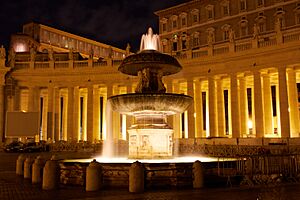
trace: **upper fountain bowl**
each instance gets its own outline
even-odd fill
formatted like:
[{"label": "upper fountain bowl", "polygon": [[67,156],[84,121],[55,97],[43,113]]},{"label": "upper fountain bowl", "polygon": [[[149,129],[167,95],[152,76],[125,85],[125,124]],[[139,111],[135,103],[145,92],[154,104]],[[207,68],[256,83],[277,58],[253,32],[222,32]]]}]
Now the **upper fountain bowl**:
[{"label": "upper fountain bowl", "polygon": [[161,71],[163,76],[174,74],[179,72],[182,68],[178,61],[173,57],[169,55],[158,52],[160,51],[152,50],[144,50],[140,52],[129,56],[124,59],[118,69],[122,73],[130,75],[137,76],[138,72],[143,70],[145,68],[149,68],[152,70]]},{"label": "upper fountain bowl", "polygon": [[149,113],[156,114],[154,113],[165,115],[171,115],[184,112],[189,106],[193,102],[193,98],[189,96],[181,94],[163,93],[150,93],[146,94],[136,93],[129,93],[131,94],[126,94],[109,97],[110,102],[113,110],[127,115],[136,115],[145,113]]}]

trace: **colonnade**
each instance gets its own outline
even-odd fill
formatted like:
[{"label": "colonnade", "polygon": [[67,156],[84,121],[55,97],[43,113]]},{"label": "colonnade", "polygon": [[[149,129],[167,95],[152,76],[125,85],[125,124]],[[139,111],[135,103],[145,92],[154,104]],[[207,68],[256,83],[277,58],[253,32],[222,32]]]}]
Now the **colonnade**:
[{"label": "colonnade", "polygon": [[[219,74],[181,80],[167,80],[165,84],[168,92],[188,94],[194,98],[194,102],[185,113],[166,118],[173,129],[175,138],[224,137],[280,137],[284,138],[299,137],[300,128],[297,83],[297,71],[292,68],[281,68],[252,71],[241,73]],[[133,122],[131,117],[126,117],[114,112],[107,111],[107,98],[114,95],[134,92],[134,84],[120,85],[113,84],[103,85],[90,84],[85,86],[73,86],[59,87],[51,84],[46,88],[34,85],[20,86],[16,88],[15,96],[7,104],[7,111],[21,111],[40,112],[41,128],[39,139],[44,140],[86,141],[93,142],[106,139],[108,133],[107,120],[108,114],[112,114],[112,133],[114,139],[127,140],[127,130]],[[4,94],[0,87],[0,99]]]}]

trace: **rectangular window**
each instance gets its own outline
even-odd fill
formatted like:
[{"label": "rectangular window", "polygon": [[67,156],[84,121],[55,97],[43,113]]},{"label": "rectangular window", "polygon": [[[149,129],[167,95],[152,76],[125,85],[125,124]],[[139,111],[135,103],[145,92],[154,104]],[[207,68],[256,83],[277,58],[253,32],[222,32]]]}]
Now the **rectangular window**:
[{"label": "rectangular window", "polygon": [[213,17],[213,11],[212,10],[208,10],[208,19],[212,19]]},{"label": "rectangular window", "polygon": [[193,46],[195,47],[199,45],[199,38],[198,37],[194,37],[193,40]]},{"label": "rectangular window", "polygon": [[246,10],[246,1],[245,0],[241,0],[240,3],[240,10],[242,11]]},{"label": "rectangular window", "polygon": [[182,49],[185,50],[186,48],[186,40],[182,40]]},{"label": "rectangular window", "polygon": [[165,32],[166,30],[166,23],[163,23],[162,26],[162,31]]},{"label": "rectangular window", "polygon": [[186,18],[184,18],[186,17],[182,18],[181,23],[182,26],[186,26]]},{"label": "rectangular window", "polygon": [[241,35],[239,36],[245,36],[249,33],[247,33],[247,28],[248,27],[244,26],[242,27],[241,28]]},{"label": "rectangular window", "polygon": [[177,28],[177,21],[175,19],[173,22],[173,28]]},{"label": "rectangular window", "polygon": [[265,24],[263,23],[259,23],[259,32],[264,32],[265,30]]},{"label": "rectangular window", "polygon": [[197,14],[194,14],[193,17],[193,23],[194,23],[198,22],[198,18]]},{"label": "rectangular window", "polygon": [[177,42],[173,42],[173,51],[177,51]]},{"label": "rectangular window", "polygon": [[263,6],[264,2],[263,0],[257,0],[257,6]]},{"label": "rectangular window", "polygon": [[229,38],[229,31],[227,30],[225,30],[223,34],[224,34],[223,38],[224,40],[228,40]]},{"label": "rectangular window", "polygon": [[224,16],[228,16],[229,14],[229,8],[226,4],[226,6],[223,6],[223,14]]}]

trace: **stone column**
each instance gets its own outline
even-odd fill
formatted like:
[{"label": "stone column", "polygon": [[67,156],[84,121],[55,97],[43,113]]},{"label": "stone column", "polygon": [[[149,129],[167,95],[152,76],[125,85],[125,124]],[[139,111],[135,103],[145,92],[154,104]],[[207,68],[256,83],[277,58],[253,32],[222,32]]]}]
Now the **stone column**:
[{"label": "stone column", "polygon": [[259,71],[254,71],[254,92],[254,104],[255,122],[255,127],[256,137],[264,137],[264,120],[263,109],[262,92],[261,75]]},{"label": "stone column", "polygon": [[93,142],[94,129],[93,124],[93,108],[94,104],[93,99],[93,85],[89,85],[88,87],[87,108],[87,141],[89,142]]},{"label": "stone column", "polygon": [[239,134],[241,133],[240,128],[240,124],[239,105],[239,97],[238,90],[239,92],[238,83],[237,75],[235,74],[231,74],[230,79],[231,79],[230,81],[231,101],[231,107],[232,125],[232,137],[234,138],[238,138],[242,135]]},{"label": "stone column", "polygon": [[218,136],[222,137],[225,136],[225,116],[224,99],[224,91],[222,85],[222,80],[223,79],[219,78],[216,80],[217,94],[217,110],[218,128]]},{"label": "stone column", "polygon": [[195,137],[205,137],[203,129],[203,111],[202,98],[201,81],[197,81],[193,84],[195,84],[195,89],[194,100],[195,104],[196,120],[196,132]]},{"label": "stone column", "polygon": [[[195,104],[195,99],[194,99],[192,105],[189,106],[188,111],[188,122],[187,126],[188,134],[188,138],[195,138],[195,122],[194,111],[194,107],[196,103]],[[194,85],[194,84],[192,79],[187,81],[187,95],[188,95],[194,98]]]},{"label": "stone column", "polygon": [[79,139],[79,133],[80,123],[79,125],[80,119],[80,102],[79,88],[78,86],[74,88],[74,100],[73,117],[73,137],[72,135],[73,140],[77,142]]},{"label": "stone column", "polygon": [[281,68],[278,68],[278,75],[279,83],[278,81],[279,87],[279,92],[280,118],[281,137],[284,138],[290,138],[290,125],[289,110],[288,112],[289,107],[288,102],[287,83],[287,78],[286,71],[285,67]]},{"label": "stone column", "polygon": [[0,142],[3,142],[5,137],[4,128],[4,85],[0,85]]},{"label": "stone column", "polygon": [[108,98],[113,95],[113,85],[109,84],[107,86],[106,94],[106,98],[104,98],[103,107],[103,114],[104,112],[103,119],[103,140],[107,140],[110,137],[111,140],[112,136],[108,134],[112,132],[111,117],[109,116],[112,116],[112,110],[106,110],[109,109],[107,98]]},{"label": "stone column", "polygon": [[[180,120],[181,120],[180,118],[180,114],[176,114],[174,117],[173,126],[174,133],[174,137],[175,139],[177,138],[181,138],[181,134],[179,133],[181,133]],[[173,84],[173,93],[177,93],[178,95],[179,91],[179,83],[177,82]]]},{"label": "stone column", "polygon": [[60,134],[60,111],[59,113],[60,109],[60,92],[59,94],[60,89],[59,88],[55,88],[54,91],[54,115],[53,120],[54,118],[53,122],[54,134],[53,133],[54,139],[55,141],[59,141],[60,137],[59,138]]},{"label": "stone column", "polygon": [[39,109],[38,104],[39,106],[39,98],[38,100],[39,94],[39,89],[36,87],[30,86],[28,92],[28,111],[31,112],[37,112]]},{"label": "stone column", "polygon": [[93,124],[94,129],[93,140],[94,142],[100,140],[100,125],[99,127],[100,121],[100,93],[99,88],[95,88],[94,91],[94,97],[93,95],[94,101],[94,106],[93,111],[94,109],[93,116],[94,119]]},{"label": "stone column", "polygon": [[247,125],[248,119],[248,110],[247,97],[247,93],[246,82],[244,77],[242,77],[239,79],[240,93],[240,114],[241,132],[241,136],[248,134],[248,129]]},{"label": "stone column", "polygon": [[265,134],[273,134],[273,123],[272,104],[272,99],[271,90],[270,77],[267,73],[266,75],[263,75],[263,102],[264,116],[264,120]]},{"label": "stone column", "polygon": [[67,139],[69,142],[74,140],[73,135],[74,129],[73,131],[74,113],[74,87],[69,87],[68,90],[68,96],[67,113]]},{"label": "stone column", "polygon": [[288,96],[290,112],[290,119],[291,133],[291,137],[299,137],[299,131],[300,133],[299,126],[299,122],[300,124],[299,117],[298,98],[297,84],[296,79],[296,73],[293,69],[287,71],[288,75]]},{"label": "stone column", "polygon": [[14,103],[13,102],[14,106],[13,110],[16,111],[20,111],[20,88],[17,86],[15,86],[15,90]]},{"label": "stone column", "polygon": [[210,137],[214,137],[218,136],[217,132],[218,132],[217,128],[217,124],[216,105],[216,92],[215,81],[213,77],[209,77],[208,80],[208,94],[209,112],[209,129]]},{"label": "stone column", "polygon": [[53,86],[48,86],[48,103],[47,108],[48,106],[47,119],[47,138],[50,138],[52,141],[54,137],[54,131],[53,133],[54,129],[53,123],[54,115],[53,117],[54,109],[54,99],[53,101],[54,95],[54,91]]},{"label": "stone column", "polygon": [[[120,113],[118,112],[113,111],[112,114],[113,112],[113,118],[112,122],[113,126],[113,138],[114,140],[118,140],[120,136],[121,129],[120,124],[121,124],[120,121]],[[119,94],[119,90],[118,86],[114,86],[116,87],[113,87],[113,95],[117,95]]]}]

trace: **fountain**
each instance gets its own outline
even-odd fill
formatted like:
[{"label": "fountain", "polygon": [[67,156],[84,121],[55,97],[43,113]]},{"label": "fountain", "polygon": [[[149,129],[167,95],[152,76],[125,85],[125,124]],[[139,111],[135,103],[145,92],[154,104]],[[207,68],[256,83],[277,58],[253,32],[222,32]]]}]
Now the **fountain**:
[{"label": "fountain", "polygon": [[192,102],[192,97],[181,94],[166,93],[166,89],[162,81],[163,76],[171,75],[179,72],[182,68],[176,59],[169,55],[165,54],[159,52],[160,46],[159,36],[153,33],[152,29],[148,28],[148,34],[143,34],[141,41],[141,48],[139,53],[131,55],[125,58],[117,70],[127,75],[138,76],[139,80],[134,93],[113,96],[108,99],[111,105],[113,110],[122,114],[133,116],[135,123],[128,129],[129,137],[129,158],[140,159],[164,159],[173,157],[173,130],[166,122],[167,116],[184,112]]},{"label": "fountain", "polygon": [[[179,72],[182,68],[176,59],[168,55],[159,52],[160,46],[159,37],[153,33],[150,27],[148,33],[142,36],[140,52],[126,57],[118,68],[119,72],[134,76],[138,76],[139,80],[134,93],[113,96],[108,99],[107,118],[111,120],[111,116],[110,109],[117,112],[134,117],[134,122],[131,126],[128,131],[129,136],[128,141],[129,150],[128,157],[121,158],[112,154],[114,142],[112,136],[112,129],[111,124],[107,126],[107,134],[102,156],[88,159],[76,159],[64,160],[61,169],[62,173],[61,178],[65,184],[76,184],[84,182],[84,170],[93,159],[101,163],[103,174],[103,184],[106,186],[113,186],[122,187],[128,186],[130,170],[131,164],[138,160],[142,162],[142,166],[145,170],[145,179],[145,183],[146,187],[154,187],[177,186],[184,187],[192,185],[193,169],[194,171],[193,163],[197,160],[201,161],[206,168],[215,168],[220,166],[219,159],[206,156],[188,157],[173,157],[173,130],[166,122],[167,116],[184,112],[192,102],[192,97],[180,94],[166,93],[166,89],[162,81],[163,76],[167,76]],[[229,162],[231,159],[223,159],[223,162]]]}]

